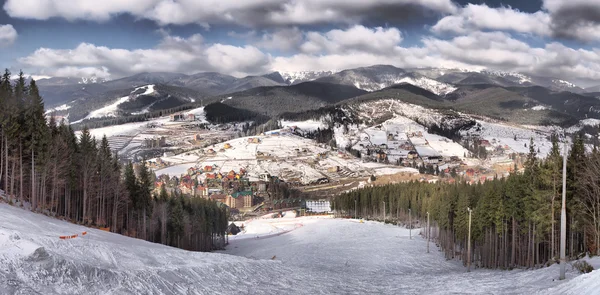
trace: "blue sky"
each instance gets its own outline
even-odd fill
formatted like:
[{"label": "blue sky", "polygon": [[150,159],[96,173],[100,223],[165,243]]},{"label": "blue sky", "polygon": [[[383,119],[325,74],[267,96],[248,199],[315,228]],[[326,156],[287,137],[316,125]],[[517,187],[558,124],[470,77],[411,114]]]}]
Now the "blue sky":
[{"label": "blue sky", "polygon": [[517,71],[533,75],[550,76],[576,82],[585,86],[600,84],[600,50],[596,49],[600,38],[600,2],[583,0],[506,0],[502,1],[402,0],[207,0],[203,1],[183,0],[4,0],[0,13],[0,61],[4,67],[38,76],[97,76],[112,79],[147,71],[166,71],[188,73],[216,71],[237,76],[261,74],[273,71],[335,70],[377,64],[390,64],[400,67],[436,67]]}]

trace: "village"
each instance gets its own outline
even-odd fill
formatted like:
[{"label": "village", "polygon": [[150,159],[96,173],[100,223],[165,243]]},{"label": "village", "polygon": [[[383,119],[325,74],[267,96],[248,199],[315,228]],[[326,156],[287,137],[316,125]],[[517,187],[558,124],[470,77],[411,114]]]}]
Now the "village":
[{"label": "village", "polygon": [[[163,186],[170,193],[210,199],[228,206],[234,213],[249,214],[260,211],[302,206],[305,200],[280,191],[293,189],[317,199],[326,199],[335,194],[367,186],[407,181],[454,182],[459,178],[472,184],[506,176],[516,168],[521,170],[526,148],[515,148],[516,143],[506,144],[506,138],[497,138],[484,134],[469,134],[469,141],[486,153],[484,157],[445,137],[430,133],[426,128],[407,118],[396,117],[374,126],[362,128],[336,128],[334,136],[339,148],[335,148],[303,137],[304,133],[315,127],[307,126],[301,122],[285,122],[281,129],[268,131],[256,136],[243,137],[241,124],[214,125],[205,120],[203,107],[127,127],[115,130],[103,128],[92,130],[94,134],[108,131],[111,147],[135,163],[145,162],[156,173],[155,190],[157,194]],[[515,134],[510,134],[510,139],[522,146],[525,139],[517,139]],[[547,142],[541,142],[542,149],[547,150]],[[523,138],[526,134],[517,134]]]}]

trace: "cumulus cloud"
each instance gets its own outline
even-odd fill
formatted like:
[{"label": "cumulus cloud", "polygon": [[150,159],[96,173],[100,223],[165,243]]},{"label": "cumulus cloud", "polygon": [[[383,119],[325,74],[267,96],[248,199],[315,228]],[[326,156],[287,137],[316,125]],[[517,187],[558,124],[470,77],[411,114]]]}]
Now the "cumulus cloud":
[{"label": "cumulus cloud", "polygon": [[188,38],[166,35],[155,48],[131,50],[110,48],[87,43],[82,43],[73,49],[60,49],[40,48],[30,55],[19,59],[22,64],[38,70],[38,74],[54,76],[93,76],[108,78],[116,78],[143,72],[168,71],[172,72],[193,73],[205,71],[215,71],[238,76],[261,73],[267,71],[271,57],[252,46],[245,46],[241,47],[221,44],[205,44],[201,35],[196,34]]},{"label": "cumulus cloud", "polygon": [[542,9],[534,13],[526,13],[510,7],[490,7],[485,4],[468,4],[453,14],[443,17],[431,28],[434,33],[441,34],[445,33],[466,34],[476,31],[487,30],[507,31],[553,38],[572,39],[587,42],[597,42],[600,38],[600,1],[578,0],[544,0]]},{"label": "cumulus cloud", "polygon": [[522,33],[527,33],[545,36],[550,34],[549,26],[550,18],[547,13],[540,11],[532,14],[523,12],[507,7],[492,8],[484,4],[479,5],[473,4],[468,4],[457,13],[452,15],[447,16],[438,21],[438,23],[432,27],[432,30],[437,33],[451,32],[460,34],[464,34],[475,31],[482,30],[489,30],[512,31]]},{"label": "cumulus cloud", "polygon": [[[422,38],[422,46],[403,46],[401,33],[395,28],[370,28],[362,26],[351,26],[344,30],[336,29],[325,32],[298,32],[303,36],[301,42],[295,42],[295,53],[288,56],[272,57],[253,45],[239,46],[207,43],[201,35],[195,35],[185,38],[165,34],[162,40],[155,48],[134,50],[118,49],[83,43],[72,49],[59,49],[41,48],[20,60],[30,72],[41,75],[60,76],[92,76],[115,78],[147,71],[162,71],[192,73],[207,71],[214,71],[240,76],[262,74],[272,71],[340,70],[377,64],[389,64],[400,67],[433,67],[513,71],[542,76],[550,76],[587,84],[596,84],[600,77],[600,49],[573,49],[554,41],[538,48],[515,38],[507,32],[473,32],[451,38],[443,38],[432,36]],[[267,41],[277,37],[267,37]]]},{"label": "cumulus cloud", "polygon": [[343,51],[320,54],[301,53],[290,57],[276,57],[273,61],[273,68],[291,71],[343,69],[381,64],[389,64],[401,67],[432,67],[499,70],[520,72],[533,75],[555,77],[586,84],[593,84],[600,80],[600,49],[572,49],[554,41],[542,47],[534,47],[503,32],[473,32],[468,34],[448,39],[429,37],[422,38],[423,46],[415,47],[404,47],[397,45],[392,50],[381,52],[363,50],[359,51]]},{"label": "cumulus cloud", "polygon": [[318,32],[311,32],[307,34],[307,41],[301,45],[301,50],[305,53],[330,53],[337,54],[341,53],[362,52],[385,54],[392,52],[395,48],[402,40],[401,32],[396,28],[385,28],[379,27],[371,29],[360,25],[356,25],[346,30],[335,29],[323,34]]},{"label": "cumulus cloud", "polygon": [[0,47],[8,46],[13,44],[17,38],[18,35],[17,32],[12,25],[8,24],[4,25],[0,25]]},{"label": "cumulus cloud", "polygon": [[550,29],[552,29],[554,36],[565,38],[576,39],[586,41],[598,41],[600,38],[600,1],[580,0],[544,0],[543,7],[550,13],[551,19]]},{"label": "cumulus cloud", "polygon": [[280,25],[297,25],[323,23],[354,23],[366,20],[372,20],[384,22],[390,19],[400,19],[410,17],[419,17],[426,14],[437,13],[447,14],[455,12],[458,7],[450,0],[305,0],[206,0],[202,1],[190,0],[107,0],[103,1],[89,0],[7,0],[3,8],[11,17],[44,20],[54,17],[64,18],[68,20],[91,20],[104,21],[118,14],[127,13],[136,17],[150,19],[162,24],[185,24],[196,23],[206,25],[224,23],[230,23],[251,26]]}]

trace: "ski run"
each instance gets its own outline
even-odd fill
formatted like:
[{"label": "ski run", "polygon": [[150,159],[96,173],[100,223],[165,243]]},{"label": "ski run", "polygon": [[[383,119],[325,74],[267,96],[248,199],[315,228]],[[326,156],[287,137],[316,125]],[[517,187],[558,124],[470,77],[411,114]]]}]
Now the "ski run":
[{"label": "ski run", "polygon": [[[469,274],[459,261],[446,261],[432,241],[430,253],[426,253],[426,239],[419,235],[419,229],[409,230],[401,227],[374,222],[326,217],[296,217],[293,212],[285,212],[282,218],[265,217],[237,223],[245,225],[242,233],[230,237],[226,250],[215,253],[190,252],[77,225],[20,209],[6,204],[0,204],[0,294],[539,294],[598,294],[600,287],[600,271],[580,275],[568,265],[566,281],[557,281],[559,265],[533,270],[517,270],[507,271],[475,269]],[[600,265],[600,259],[595,258],[587,260],[597,269]],[[78,235],[70,239],[60,239],[65,236]]]}]

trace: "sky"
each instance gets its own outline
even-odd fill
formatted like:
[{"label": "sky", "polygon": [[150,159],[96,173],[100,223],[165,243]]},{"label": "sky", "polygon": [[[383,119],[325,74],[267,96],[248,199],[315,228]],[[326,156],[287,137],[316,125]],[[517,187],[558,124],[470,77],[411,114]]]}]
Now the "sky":
[{"label": "sky", "polygon": [[585,86],[600,85],[600,0],[321,0],[102,0],[2,0],[0,14],[0,65],[14,72],[21,70],[35,77],[95,77],[115,79],[143,72],[176,72],[190,74],[201,72],[218,72],[239,77],[263,74],[275,71],[305,71],[340,70],[378,64],[388,64],[404,68],[435,67],[519,72],[531,75],[556,77]]}]

